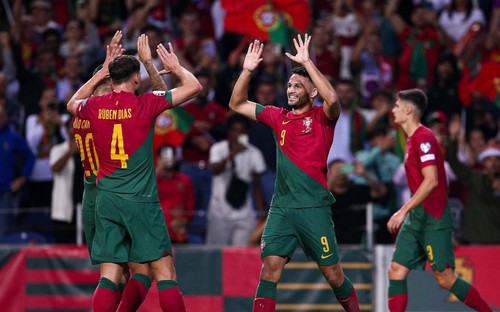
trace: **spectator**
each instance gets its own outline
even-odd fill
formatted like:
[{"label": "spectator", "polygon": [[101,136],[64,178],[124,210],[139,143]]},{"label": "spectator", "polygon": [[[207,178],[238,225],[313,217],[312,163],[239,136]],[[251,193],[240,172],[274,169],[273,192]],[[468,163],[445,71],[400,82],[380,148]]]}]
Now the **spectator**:
[{"label": "spectator", "polygon": [[67,58],[70,56],[75,56],[79,58],[82,67],[81,72],[86,73],[89,71],[90,67],[97,55],[97,50],[100,44],[99,38],[96,27],[88,17],[83,20],[71,20],[65,25],[64,40],[61,44],[59,51],[59,53],[62,57]]},{"label": "spectator", "polygon": [[175,148],[171,146],[162,146],[159,150],[159,155],[157,155],[156,169],[157,173],[156,177],[157,181],[160,204],[162,208],[170,238],[172,243],[184,244],[188,242],[188,236],[187,229],[188,225],[193,218],[195,207],[195,196],[192,182],[188,176],[180,172]]},{"label": "spectator", "polygon": [[0,71],[0,106],[4,107],[8,116],[8,121],[13,130],[20,132],[22,124],[21,116],[23,112],[16,98],[9,94],[9,90],[7,78],[5,74]]},{"label": "spectator", "polygon": [[454,115],[460,113],[462,106],[458,93],[458,83],[460,78],[460,74],[456,58],[453,54],[444,52],[440,55],[435,68],[435,79],[429,86],[427,91],[428,101],[428,107],[424,115],[424,121],[430,113],[440,110],[444,112],[447,118],[450,118]]},{"label": "spectator", "polygon": [[[19,207],[19,191],[26,182],[32,171],[34,165],[35,159],[26,142],[20,135],[12,130],[8,124],[8,117],[7,112],[4,106],[0,105],[0,144],[3,148],[0,151],[0,170],[2,173],[0,177],[0,237],[13,228],[16,224],[15,216]],[[16,167],[22,167],[21,172],[17,172]]]},{"label": "spectator", "polygon": [[381,89],[389,89],[392,87],[393,73],[392,65],[385,58],[382,54],[382,42],[380,34],[372,29],[375,27],[370,24],[364,31],[362,36],[357,42],[354,48],[350,65],[353,73],[359,74],[360,85],[362,100],[366,104],[377,91]]},{"label": "spectator", "polygon": [[156,4],[157,0],[148,0],[141,2],[136,2],[132,8],[129,12],[128,17],[124,22],[122,27],[124,36],[122,42],[124,48],[126,52],[133,55],[136,51],[136,38],[141,35],[141,29],[148,25],[148,15],[150,11]]},{"label": "spectator", "polygon": [[[226,140],[214,144],[210,150],[210,166],[214,174],[212,191],[208,211],[207,244],[242,246],[248,245],[250,233],[254,230],[256,223],[256,214],[251,202],[249,189],[251,189],[254,201],[260,214],[264,214],[265,208],[262,186],[260,181],[261,175],[266,169],[262,153],[254,146],[248,143],[248,134],[249,120],[242,116],[234,115],[228,121],[228,135]],[[248,188],[251,183],[252,187]]]},{"label": "spectator", "polygon": [[478,162],[479,154],[482,152],[486,145],[486,141],[485,136],[483,132],[480,127],[475,127],[470,130],[466,135],[465,140],[461,135],[459,138],[459,150],[458,157],[461,162],[470,167],[477,169],[483,169],[481,164]]},{"label": "spectator", "polygon": [[53,146],[50,151],[49,162],[53,176],[52,198],[51,209],[51,218],[53,222],[55,243],[63,244],[74,244],[76,241],[76,233],[75,212],[76,204],[82,200],[83,192],[83,171],[80,158],[79,150],[72,132],[73,131],[72,120],[68,119],[65,123],[66,132],[68,140]]},{"label": "spectator", "polygon": [[[386,228],[389,217],[401,206],[397,206],[397,195],[392,179],[401,162],[400,160],[392,151],[395,141],[394,133],[389,133],[388,128],[384,126],[378,126],[367,134],[370,142],[370,149],[365,149],[356,153],[355,158],[358,163],[365,167],[367,173],[385,185],[386,191],[385,196],[378,197],[374,205],[373,217],[376,224],[375,229],[376,243],[391,243],[391,238]],[[355,183],[362,184],[368,183],[362,176],[362,180],[356,177]]]},{"label": "spectator", "polygon": [[341,58],[340,61],[340,78],[345,79],[353,79],[350,67],[352,54],[356,41],[361,32],[361,24],[357,16],[351,0],[343,0],[341,1],[332,1],[331,3],[332,7],[331,26],[335,34],[339,41],[340,45]]},{"label": "spectator", "polygon": [[[350,164],[339,159],[329,162],[329,169],[327,178],[327,182],[329,189],[335,197],[336,201],[331,207],[332,217],[335,223],[335,229],[337,240],[340,244],[360,244],[364,235],[366,227],[366,204],[379,198],[386,194],[385,186],[375,178],[369,175],[360,163]],[[366,184],[354,184],[347,176],[353,173],[365,178],[369,182]]]},{"label": "spectator", "polygon": [[353,161],[355,153],[363,148],[366,141],[366,122],[362,114],[358,109],[356,93],[355,87],[353,81],[349,80],[341,80],[336,83],[335,89],[339,98],[341,107],[341,112],[335,128],[335,136],[328,157],[328,162],[330,162],[334,159],[341,159],[348,163]]},{"label": "spectator", "polygon": [[455,43],[460,41],[466,34],[474,23],[478,23],[486,27],[486,20],[482,10],[474,5],[473,0],[451,0],[449,7],[444,9],[439,16],[439,25],[443,31],[444,39],[443,41],[448,48],[451,48]]},{"label": "spectator", "polygon": [[49,29],[53,29],[59,31],[60,31],[60,26],[53,19],[52,12],[52,5],[51,1],[47,0],[36,0],[31,3],[30,7],[31,9],[31,15],[32,15],[35,28],[35,34],[39,41],[43,33]]},{"label": "spectator", "polygon": [[[262,154],[263,154],[267,170],[261,175],[261,180],[263,188],[266,207],[270,207],[272,197],[274,190],[274,186],[276,178],[276,143],[273,137],[273,132],[267,125],[251,120],[249,132],[250,143],[259,149]],[[274,81],[268,80],[261,80],[257,83],[257,87],[255,96],[256,102],[264,106],[278,106],[278,102],[277,87]]]},{"label": "spectator", "polygon": [[82,67],[78,56],[74,55],[66,58],[64,64],[63,68],[62,73],[63,78],[57,81],[56,88],[57,98],[58,102],[67,103],[76,91],[83,85],[82,76]]},{"label": "spectator", "polygon": [[26,70],[21,62],[21,55],[20,51],[16,52],[15,54],[17,70],[17,77],[20,84],[19,99],[25,110],[25,115],[28,116],[39,112],[39,102],[47,90],[51,90],[55,94],[54,89],[56,86],[58,79],[55,61],[55,55],[50,50],[44,49],[42,50],[38,50],[36,54],[36,66],[32,69]]},{"label": "spectator", "polygon": [[29,200],[28,207],[51,207],[51,201],[52,185],[53,177],[51,171],[51,167],[49,164],[49,154],[52,147],[57,144],[63,141],[67,136],[62,126],[68,119],[69,115],[62,115],[58,112],[59,107],[54,89],[45,89],[39,102],[40,113],[29,115],[26,122],[26,139],[31,150],[35,154],[36,159],[33,171],[29,178],[28,186],[29,188]]},{"label": "spectator", "polygon": [[397,84],[397,89],[402,90],[416,87],[425,88],[433,79],[435,65],[439,54],[440,49],[437,31],[432,25],[433,13],[425,4],[421,4],[414,6],[411,16],[412,27],[406,23],[404,19],[397,13],[397,8],[399,0],[390,0],[386,7],[386,15],[392,24],[399,36],[400,41],[402,44],[402,54],[399,61],[399,70]]},{"label": "spectator", "polygon": [[500,148],[497,146],[487,146],[479,155],[478,160],[485,168],[481,171],[475,170],[460,162],[457,157],[458,141],[458,137],[461,130],[460,119],[454,118],[449,124],[450,143],[446,157],[449,162],[451,167],[456,174],[458,179],[467,189],[467,201],[463,216],[462,233],[464,242],[474,244],[500,244],[500,210],[497,208],[500,207]]},{"label": "spectator", "polygon": [[187,61],[187,65],[191,68],[196,68],[198,58],[198,54],[202,47],[201,46],[202,38],[200,35],[200,30],[199,17],[197,11],[188,7],[182,13],[178,21],[179,35],[174,40],[175,45],[174,47],[176,51],[180,56]]},{"label": "spectator", "polygon": [[314,61],[318,69],[331,81],[338,81],[340,74],[340,46],[334,38],[333,32],[328,27],[318,24],[313,28],[312,38]]},{"label": "spectator", "polygon": [[181,171],[190,177],[194,185],[196,200],[196,212],[195,217],[190,227],[190,243],[203,243],[205,238],[206,218],[205,214],[207,210],[210,197],[212,178],[212,173],[208,165],[210,147],[215,143],[214,133],[221,127],[226,119],[226,112],[218,103],[214,102],[210,99],[212,83],[208,71],[201,71],[194,74],[203,87],[203,89],[194,100],[182,106],[193,118],[194,122],[183,146],[183,162],[181,166]]},{"label": "spectator", "polygon": [[391,92],[384,90],[378,90],[373,93],[370,100],[369,109],[362,110],[363,115],[364,115],[367,122],[367,131],[371,131],[380,126],[388,128],[388,129],[393,127],[392,118],[393,120],[391,111],[392,107],[393,97]]}]

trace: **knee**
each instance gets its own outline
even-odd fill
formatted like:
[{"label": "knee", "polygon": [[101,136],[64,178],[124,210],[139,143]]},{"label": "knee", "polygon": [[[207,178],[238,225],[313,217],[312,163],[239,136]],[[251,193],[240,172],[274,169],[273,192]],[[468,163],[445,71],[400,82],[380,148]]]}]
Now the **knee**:
[{"label": "knee", "polygon": [[327,268],[322,270],[322,272],[325,278],[329,284],[332,288],[338,288],[342,285],[343,281],[343,273],[339,265],[328,266]]},{"label": "knee", "polygon": [[270,262],[263,262],[262,268],[261,271],[261,279],[277,283],[279,281],[282,271],[283,267],[278,263]]},{"label": "knee", "polygon": [[453,277],[455,276],[451,276],[446,274],[435,274],[435,277],[438,284],[441,288],[448,290],[452,287],[454,283],[456,278]]},{"label": "knee", "polygon": [[406,269],[399,265],[393,262],[390,266],[388,272],[388,276],[390,280],[401,280],[406,278],[407,276],[407,269]]}]

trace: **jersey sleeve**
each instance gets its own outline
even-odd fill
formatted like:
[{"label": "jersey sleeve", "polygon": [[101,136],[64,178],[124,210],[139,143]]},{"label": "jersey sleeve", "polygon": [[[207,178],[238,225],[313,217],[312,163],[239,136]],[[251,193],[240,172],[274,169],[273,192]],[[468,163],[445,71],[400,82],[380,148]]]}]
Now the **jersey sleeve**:
[{"label": "jersey sleeve", "polygon": [[432,165],[437,165],[436,156],[437,150],[441,148],[437,140],[431,135],[426,133],[416,136],[413,143],[415,147],[415,151],[417,154],[421,169],[422,168]]},{"label": "jersey sleeve", "polygon": [[91,104],[97,101],[97,97],[90,97],[86,99],[81,101],[80,102],[76,110],[76,114],[78,118],[82,119],[89,120],[91,115],[90,112],[91,106],[95,104]]},{"label": "jersey sleeve", "polygon": [[265,106],[258,104],[257,103],[255,112],[256,114],[256,120],[263,123],[272,128],[274,128],[274,126],[278,121],[278,117],[280,113],[281,109],[273,106]]},{"label": "jersey sleeve", "polygon": [[166,91],[153,91],[145,94],[141,96],[141,101],[147,105],[148,109],[150,109],[152,113],[156,116],[160,115],[164,111],[173,107],[172,102],[172,94],[170,91],[164,92]]}]

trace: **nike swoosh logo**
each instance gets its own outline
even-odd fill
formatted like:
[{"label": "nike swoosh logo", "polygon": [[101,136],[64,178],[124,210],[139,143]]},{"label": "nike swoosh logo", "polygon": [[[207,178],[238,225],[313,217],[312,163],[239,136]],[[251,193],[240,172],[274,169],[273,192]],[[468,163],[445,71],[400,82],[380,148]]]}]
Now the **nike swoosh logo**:
[{"label": "nike swoosh logo", "polygon": [[332,256],[333,254],[334,253],[327,255],[321,255],[321,259],[326,259]]},{"label": "nike swoosh logo", "polygon": [[282,125],[288,124],[291,120],[287,120],[289,121],[282,121]]}]

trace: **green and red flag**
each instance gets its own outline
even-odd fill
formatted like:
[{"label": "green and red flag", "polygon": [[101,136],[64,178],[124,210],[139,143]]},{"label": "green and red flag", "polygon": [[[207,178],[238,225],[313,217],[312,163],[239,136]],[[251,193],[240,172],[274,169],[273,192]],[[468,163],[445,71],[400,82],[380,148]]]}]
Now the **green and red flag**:
[{"label": "green and red flag", "polygon": [[153,143],[153,148],[156,154],[157,149],[164,145],[179,146],[183,144],[188,133],[189,133],[193,123],[193,118],[183,107],[176,107],[165,111],[157,117],[155,124]]},{"label": "green and red flag", "polygon": [[226,32],[238,33],[262,40],[278,43],[284,46],[290,45],[290,38],[299,33],[304,33],[307,29],[310,16],[310,4],[308,0],[222,0],[221,4],[226,12],[224,23],[224,27]]}]

